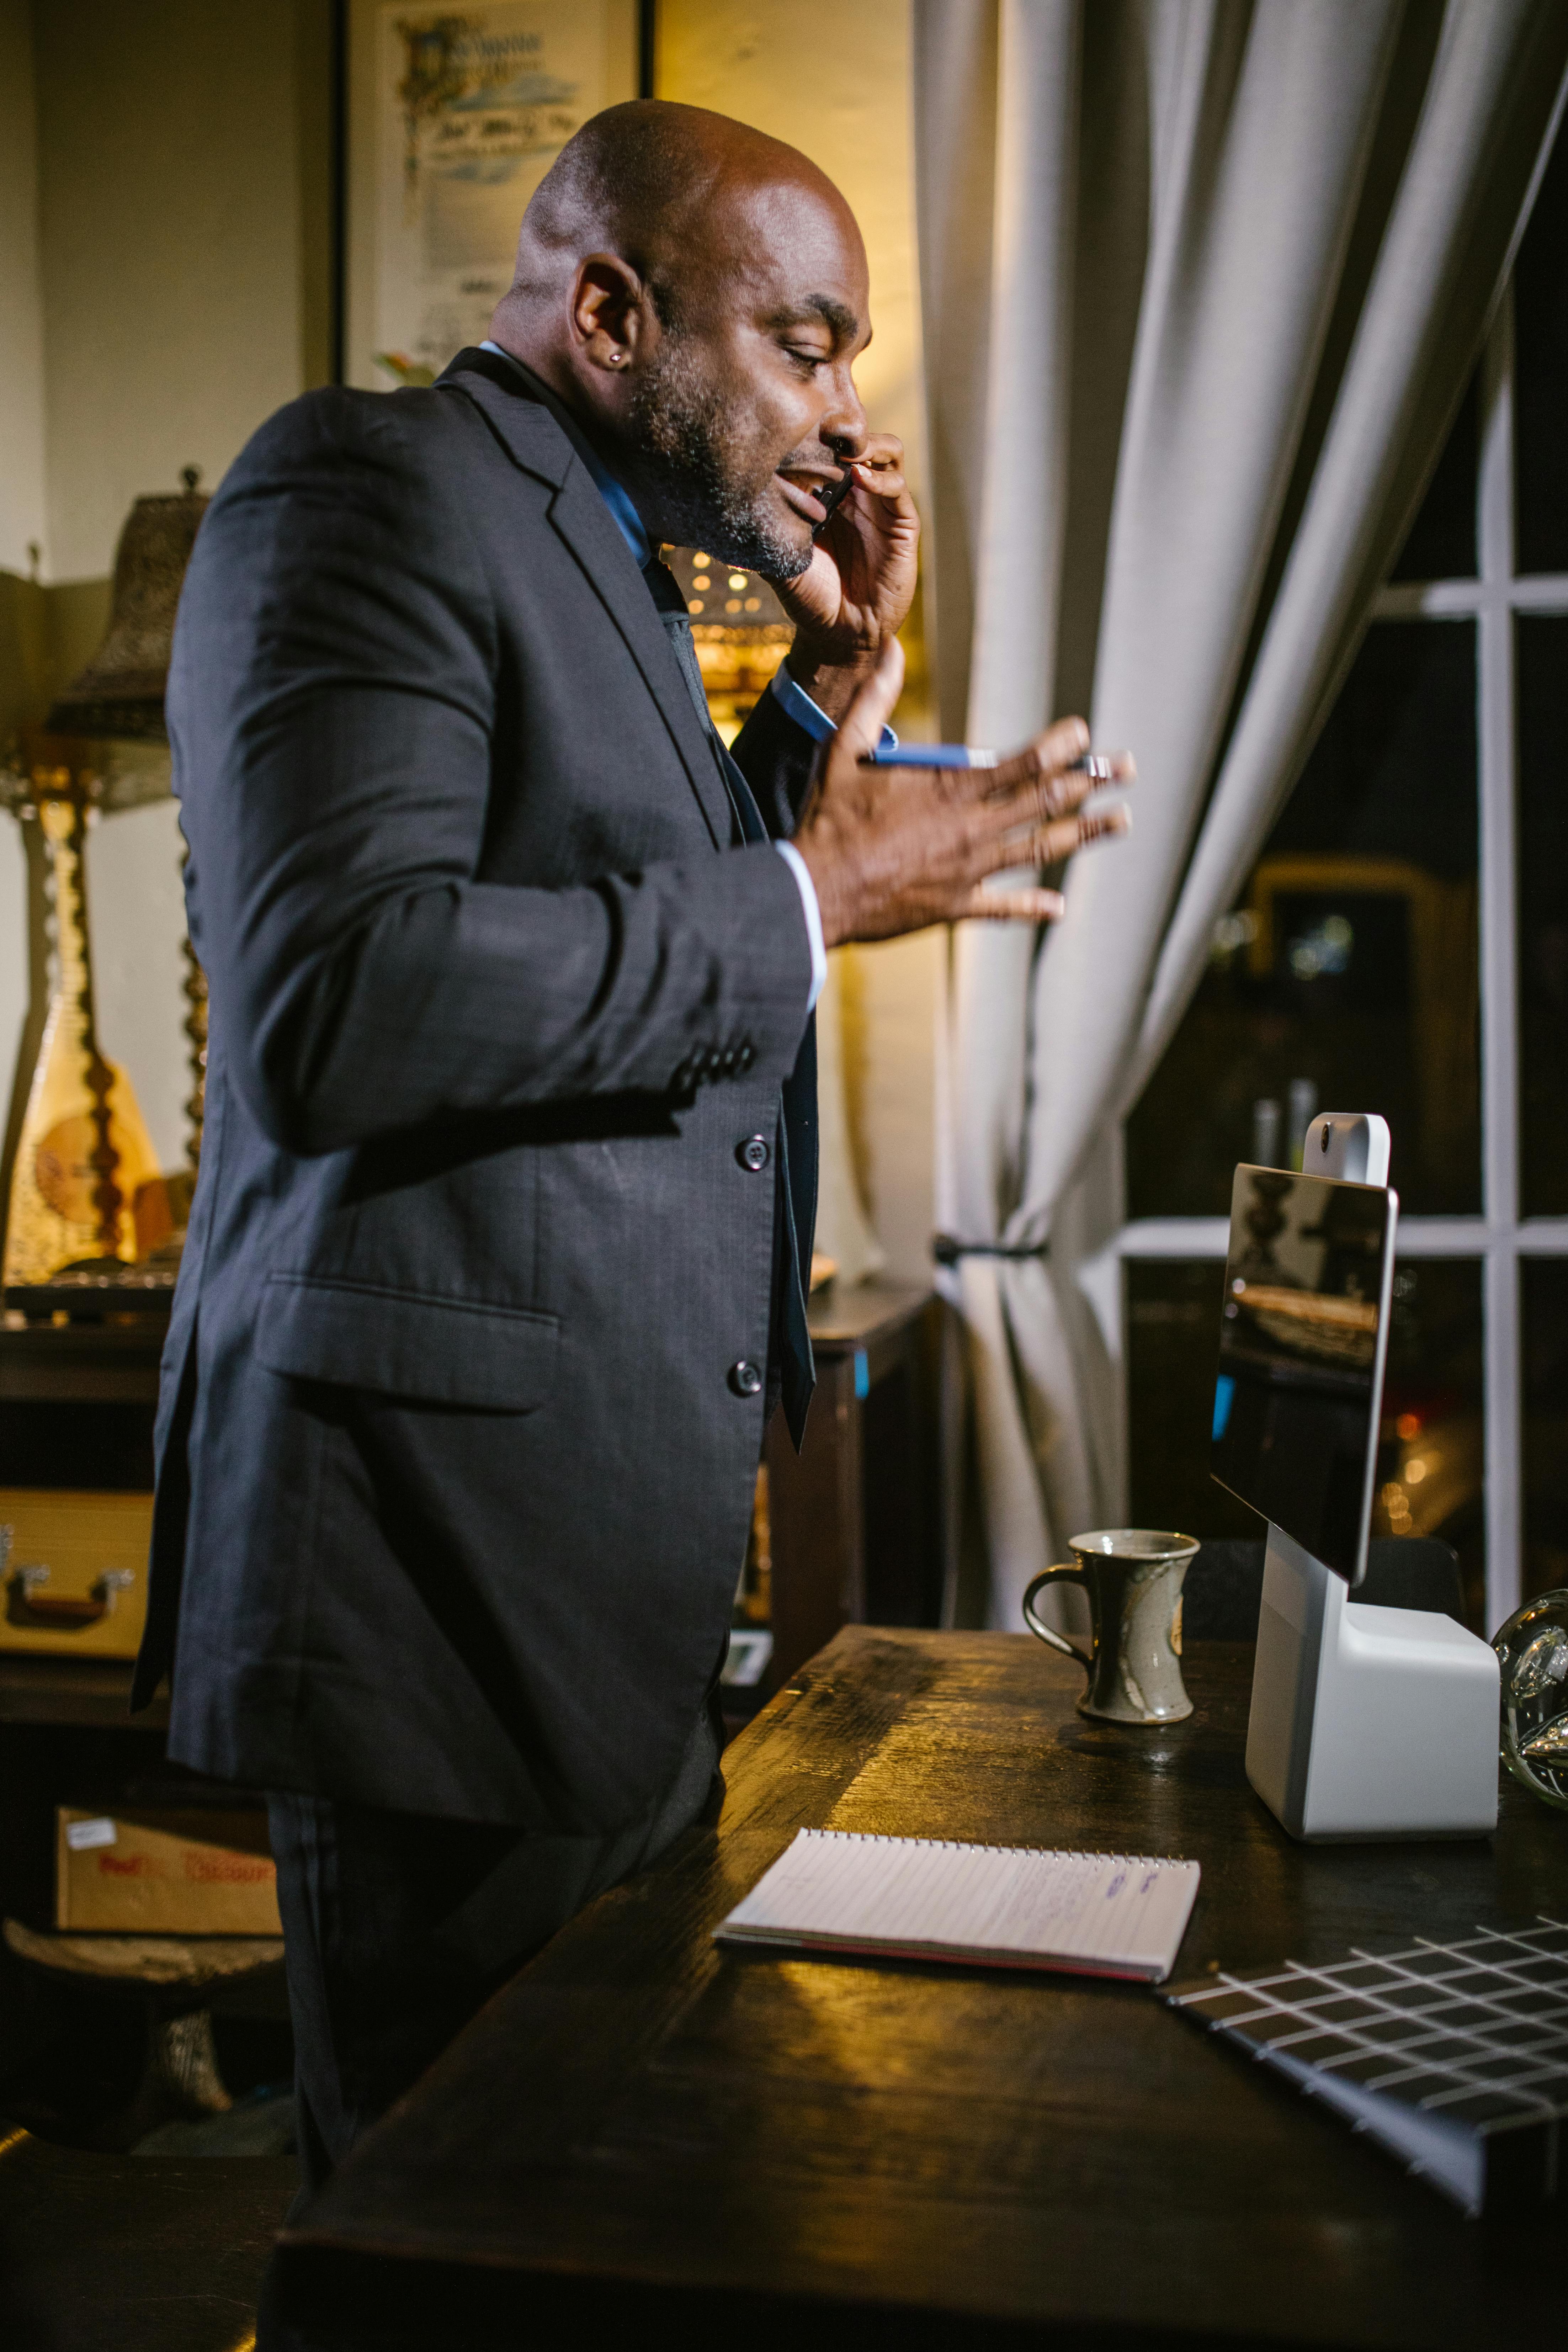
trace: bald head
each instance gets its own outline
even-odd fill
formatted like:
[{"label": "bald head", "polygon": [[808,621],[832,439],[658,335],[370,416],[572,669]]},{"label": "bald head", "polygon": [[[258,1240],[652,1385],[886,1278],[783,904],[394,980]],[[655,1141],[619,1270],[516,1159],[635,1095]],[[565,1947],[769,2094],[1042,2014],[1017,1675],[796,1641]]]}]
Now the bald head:
[{"label": "bald head", "polygon": [[692,276],[704,274],[704,252],[751,209],[746,200],[767,193],[794,199],[797,206],[819,209],[857,247],[859,233],[846,202],[829,179],[799,151],[731,119],[703,109],[657,100],[637,100],[608,109],[590,120],[568,142],[538,188],[523,217],[512,290],[502,306],[514,313],[560,299],[582,257],[599,248],[616,253],[637,271],[665,318],[677,316]]},{"label": "bald head", "polygon": [[702,547],[779,578],[794,576],[810,562],[815,499],[865,442],[865,424],[849,370],[869,336],[866,256],[853,215],[835,185],[797,149],[705,109],[640,100],[599,113],[569,142],[536,191],[522,222],[514,283],[494,313],[492,337],[533,369],[569,407],[625,482],[653,536]]}]

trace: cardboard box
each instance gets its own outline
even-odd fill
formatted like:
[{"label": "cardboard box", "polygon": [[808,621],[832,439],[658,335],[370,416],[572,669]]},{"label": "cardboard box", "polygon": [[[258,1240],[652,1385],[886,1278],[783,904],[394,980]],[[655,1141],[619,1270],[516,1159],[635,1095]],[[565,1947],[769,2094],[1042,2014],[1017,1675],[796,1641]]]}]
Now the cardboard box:
[{"label": "cardboard box", "polygon": [[136,1655],[144,1624],[153,1498],[151,1493],[0,1487],[0,1573],[5,1601],[0,1612],[0,1651],[131,1659]]},{"label": "cardboard box", "polygon": [[60,1931],[280,1937],[274,1865],[268,1849],[265,1814],[200,1810],[100,1815],[62,1807],[57,1812],[56,1926]]}]

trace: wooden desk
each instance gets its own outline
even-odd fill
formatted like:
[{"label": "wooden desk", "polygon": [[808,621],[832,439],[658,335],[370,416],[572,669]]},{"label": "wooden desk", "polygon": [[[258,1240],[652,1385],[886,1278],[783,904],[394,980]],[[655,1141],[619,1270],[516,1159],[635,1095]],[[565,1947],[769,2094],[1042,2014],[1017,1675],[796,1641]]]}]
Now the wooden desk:
[{"label": "wooden desk", "polygon": [[803,1825],[1189,1854],[1205,1874],[1180,1970],[1331,1956],[1374,1932],[1447,1934],[1568,1904],[1568,1823],[1507,1781],[1494,1843],[1309,1850],[1292,1845],[1247,1789],[1242,1766],[1251,1652],[1213,1643],[1188,1652],[1194,1717],[1152,1732],[1086,1723],[1072,1711],[1079,1675],[1027,1637],[850,1629],[805,1668],[725,1756],[731,1792],[719,1829],[693,1831],[658,1867],[595,1904],[488,2008],[286,2239],[279,2276],[307,2344],[338,2347],[592,2343],[721,2327],[720,2342],[857,2347],[1313,2345],[1515,2352],[1560,2334],[1562,2209],[1475,2225],[1332,2119],[1163,2007],[1148,1989],[1083,1979],[719,1953],[709,1931]]},{"label": "wooden desk", "polygon": [[0,2340],[13,2352],[232,2352],[249,2342],[256,2292],[276,2231],[298,2181],[292,2158],[205,2158],[117,2156],[58,2146],[19,2130],[0,2116]]}]

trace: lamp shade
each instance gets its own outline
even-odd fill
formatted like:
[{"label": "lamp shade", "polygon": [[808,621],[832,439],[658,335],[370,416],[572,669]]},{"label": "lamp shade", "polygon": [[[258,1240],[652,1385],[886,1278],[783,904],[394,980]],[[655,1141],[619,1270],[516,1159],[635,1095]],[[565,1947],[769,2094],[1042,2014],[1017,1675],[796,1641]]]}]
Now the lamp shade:
[{"label": "lamp shade", "polygon": [[199,468],[184,468],[182,493],[138,497],[123,528],[116,552],[110,626],[92,659],[54,702],[45,724],[48,733],[166,741],[163,700],[178,598],[196,532],[209,499],[196,489]]}]

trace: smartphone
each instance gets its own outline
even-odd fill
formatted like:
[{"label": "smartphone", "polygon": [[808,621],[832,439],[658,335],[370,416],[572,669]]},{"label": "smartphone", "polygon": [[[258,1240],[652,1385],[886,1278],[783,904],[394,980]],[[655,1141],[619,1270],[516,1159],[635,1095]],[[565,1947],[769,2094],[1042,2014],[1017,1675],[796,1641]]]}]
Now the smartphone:
[{"label": "smartphone", "polygon": [[839,479],[816,494],[827,509],[823,521],[813,527],[811,537],[816,540],[826,528],[838,507],[854,486],[855,477],[850,466],[847,465],[845,470]]}]

